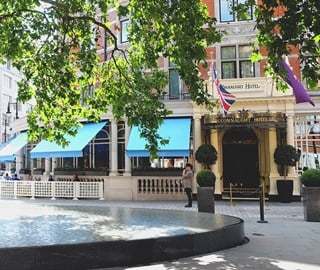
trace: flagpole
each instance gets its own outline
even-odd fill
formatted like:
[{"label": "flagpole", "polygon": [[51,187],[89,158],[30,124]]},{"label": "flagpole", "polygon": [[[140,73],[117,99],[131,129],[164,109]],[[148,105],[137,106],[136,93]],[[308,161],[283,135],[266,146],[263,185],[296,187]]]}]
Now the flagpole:
[{"label": "flagpole", "polygon": [[211,84],[212,94],[212,98],[215,99],[215,95],[214,82],[213,71],[214,73],[213,68],[213,53],[211,50],[210,55],[211,63],[210,67],[211,71],[210,69]]},{"label": "flagpole", "polygon": [[220,101],[221,109],[223,115],[226,116],[226,115],[229,110],[231,105],[236,101],[236,97],[227,91],[224,87],[220,82],[217,72],[213,64],[213,60],[211,57],[212,61],[211,63],[212,75],[213,79],[216,86],[217,93]]},{"label": "flagpole", "polygon": [[[218,87],[215,83],[214,75],[214,71],[215,67],[214,69],[213,57],[213,53],[212,51],[210,52],[211,58],[211,73],[212,89],[212,96],[214,100],[215,98],[215,94],[216,90],[218,95],[217,98],[218,99],[220,100],[220,96],[219,96],[217,87]],[[222,107],[221,100],[219,103],[220,111],[224,117],[223,105]],[[215,88],[214,86],[215,84]]]}]

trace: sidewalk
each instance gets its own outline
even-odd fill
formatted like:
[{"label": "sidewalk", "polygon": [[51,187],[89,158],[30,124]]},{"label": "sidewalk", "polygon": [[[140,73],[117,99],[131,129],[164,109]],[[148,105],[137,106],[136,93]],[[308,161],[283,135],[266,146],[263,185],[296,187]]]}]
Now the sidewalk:
[{"label": "sidewalk", "polygon": [[[228,201],[216,201],[216,213],[218,213],[240,217],[245,221],[245,231],[246,235],[249,239],[248,243],[242,246],[214,253],[180,259],[176,261],[156,263],[148,266],[121,268],[108,268],[111,269],[135,269],[139,270],[190,269],[194,270],[201,269],[210,269],[233,270],[237,269],[250,270],[262,270],[266,269],[275,270],[320,270],[320,223],[314,222],[307,222],[303,220],[303,207],[301,202],[294,202],[289,204],[285,204],[272,202],[267,202],[264,213],[264,220],[269,223],[257,223],[260,219],[260,213],[259,202],[255,201],[235,201],[231,208]],[[183,202],[131,202],[126,205],[124,202],[105,202],[109,205],[119,206],[142,207],[168,209],[180,209],[184,211]],[[186,211],[197,211],[197,207],[195,203],[194,207]]]}]

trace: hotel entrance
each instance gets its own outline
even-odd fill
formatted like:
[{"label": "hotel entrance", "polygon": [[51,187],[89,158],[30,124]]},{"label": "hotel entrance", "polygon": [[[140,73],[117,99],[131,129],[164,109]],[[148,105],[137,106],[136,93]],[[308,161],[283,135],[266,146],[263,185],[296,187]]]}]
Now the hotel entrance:
[{"label": "hotel entrance", "polygon": [[252,192],[258,188],[260,183],[258,148],[258,140],[256,135],[252,129],[241,127],[235,127],[228,129],[224,135],[222,148],[223,154],[223,187],[224,191],[229,190],[231,183],[236,193],[248,193]]}]

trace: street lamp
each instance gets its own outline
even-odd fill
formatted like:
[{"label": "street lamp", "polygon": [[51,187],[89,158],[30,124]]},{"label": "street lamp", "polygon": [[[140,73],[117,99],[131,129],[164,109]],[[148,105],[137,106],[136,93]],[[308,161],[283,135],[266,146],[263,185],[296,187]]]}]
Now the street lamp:
[{"label": "street lamp", "polygon": [[18,102],[9,102],[8,105],[6,114],[11,114],[10,105],[15,105],[16,117],[17,120],[19,118],[18,113]]},{"label": "street lamp", "polygon": [[7,115],[5,115],[5,120],[4,124],[5,128],[4,133],[4,142],[7,142],[7,134],[8,136],[7,132],[7,128],[9,125],[9,123]]}]

